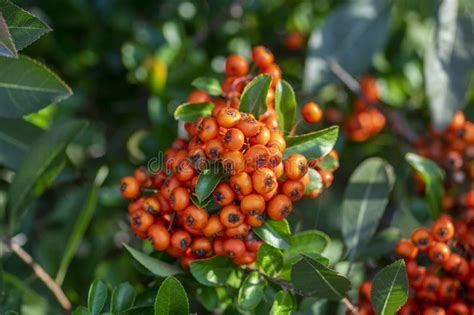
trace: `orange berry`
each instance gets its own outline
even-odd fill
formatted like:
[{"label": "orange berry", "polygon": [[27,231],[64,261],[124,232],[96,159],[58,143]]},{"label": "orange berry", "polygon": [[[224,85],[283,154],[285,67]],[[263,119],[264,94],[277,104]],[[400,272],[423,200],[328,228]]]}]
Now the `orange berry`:
[{"label": "orange berry", "polygon": [[417,256],[418,252],[418,248],[409,240],[405,239],[402,239],[397,242],[395,249],[396,253],[406,258],[413,259]]},{"label": "orange berry", "polygon": [[192,253],[197,256],[200,257],[205,256],[211,252],[212,248],[212,244],[208,238],[204,237],[198,237],[194,239],[193,240],[190,247]]},{"label": "orange berry", "polygon": [[310,123],[314,123],[318,122],[322,119],[323,115],[323,111],[321,109],[316,103],[312,102],[307,102],[301,109],[301,114],[305,121],[309,122]]},{"label": "orange berry", "polygon": [[244,172],[231,176],[229,180],[230,187],[232,188],[236,195],[244,196],[250,194],[252,191],[253,186],[252,185],[252,180],[248,173]]},{"label": "orange berry", "polygon": [[288,179],[295,180],[297,180],[301,178],[305,175],[308,170],[308,164],[306,158],[302,155],[297,153],[289,155],[285,161],[284,160],[284,165],[285,173]]},{"label": "orange berry", "polygon": [[418,228],[413,231],[411,235],[411,239],[414,245],[419,249],[423,251],[429,248],[431,245],[433,241],[433,237],[430,230],[426,228]]},{"label": "orange berry", "polygon": [[256,170],[252,175],[252,185],[254,190],[260,194],[265,194],[275,189],[278,184],[274,172],[268,168],[264,167]]},{"label": "orange berry", "polygon": [[271,76],[272,76],[272,82],[271,86],[274,88],[276,87],[281,78],[282,73],[280,67],[276,64],[271,64],[261,69],[261,73],[267,74]]},{"label": "orange berry", "polygon": [[158,200],[153,197],[148,197],[150,198],[146,198],[143,202],[143,210],[153,215],[157,215],[160,211],[161,210],[161,206]]},{"label": "orange berry", "polygon": [[245,216],[237,205],[229,205],[222,208],[219,214],[220,220],[223,225],[228,228],[232,228],[238,226],[244,222]]},{"label": "orange berry", "polygon": [[270,154],[268,148],[260,144],[251,146],[244,155],[246,166],[246,171],[251,172],[262,167],[266,167],[269,163]]},{"label": "orange berry", "polygon": [[216,160],[220,158],[221,154],[225,151],[225,148],[222,140],[215,138],[216,139],[212,139],[207,142],[205,148],[205,152],[207,157],[212,160]]},{"label": "orange berry", "polygon": [[258,132],[260,128],[260,124],[255,118],[252,114],[244,113],[242,113],[240,119],[237,123],[236,127],[241,130],[246,137],[251,137],[255,136]]},{"label": "orange berry", "polygon": [[150,214],[142,210],[136,210],[130,218],[133,229],[140,232],[147,232],[149,227],[153,224],[154,220],[153,216]]},{"label": "orange berry", "polygon": [[206,225],[202,230],[203,234],[208,237],[213,237],[217,235],[222,231],[224,230],[224,226],[221,222],[218,214],[214,214],[210,216]]},{"label": "orange berry", "polygon": [[249,68],[247,61],[241,56],[236,54],[232,54],[227,57],[225,64],[225,69],[227,76],[235,76],[239,77],[244,75],[248,72]]},{"label": "orange berry", "polygon": [[189,191],[186,188],[182,187],[177,187],[171,192],[170,199],[170,204],[172,209],[176,211],[181,211],[183,210],[189,205],[190,201]]},{"label": "orange berry", "polygon": [[229,129],[228,129],[223,138],[224,147],[229,150],[232,151],[237,151],[241,149],[244,144],[245,140],[245,137],[242,131],[236,128],[231,128]]},{"label": "orange berry", "polygon": [[291,180],[286,180],[281,187],[281,192],[285,195],[289,197],[292,201],[300,200],[303,196],[305,191],[305,187],[303,183],[301,181],[295,180],[297,181]]},{"label": "orange berry", "polygon": [[218,134],[219,129],[215,118],[213,117],[205,117],[197,127],[197,134],[200,140],[205,141],[211,140],[211,139],[215,138]]},{"label": "orange berry", "polygon": [[188,228],[200,230],[201,229],[207,224],[208,218],[208,214],[205,210],[201,208],[197,208],[197,207],[193,205],[189,205],[184,211],[184,223],[185,227],[190,227]]},{"label": "orange berry", "polygon": [[244,157],[242,153],[238,151],[231,151],[223,153],[220,160],[226,174],[233,175],[238,174],[244,171],[245,170],[245,166]]},{"label": "orange berry", "polygon": [[448,219],[444,218],[440,218],[434,222],[431,230],[433,235],[436,240],[444,242],[450,239],[454,236],[455,232],[454,226],[452,222]]},{"label": "orange berry", "polygon": [[235,127],[240,119],[242,117],[241,116],[240,112],[236,109],[230,107],[226,107],[226,108],[221,109],[217,116],[217,120],[218,124],[222,127],[229,128]]},{"label": "orange berry", "polygon": [[282,194],[278,194],[271,199],[267,205],[267,213],[270,218],[276,220],[281,220],[287,217],[292,211],[292,204],[291,200],[287,196]]},{"label": "orange berry", "polygon": [[428,253],[429,258],[434,262],[437,263],[445,263],[449,258],[451,254],[451,251],[448,245],[442,242],[437,242],[429,248]]},{"label": "orange berry", "polygon": [[151,238],[154,248],[160,251],[162,251],[168,248],[170,244],[170,237],[169,233],[167,229],[164,225],[160,224],[154,224],[149,227],[148,232],[148,236]]},{"label": "orange berry", "polygon": [[235,198],[235,194],[230,185],[226,183],[219,183],[215,190],[214,191],[213,196],[214,194],[214,199],[217,204],[221,206],[225,206],[231,204]]},{"label": "orange berry", "polygon": [[242,257],[241,256],[245,254],[246,249],[245,244],[242,240],[233,238],[229,239],[226,239],[223,243],[223,250],[225,254],[226,255],[232,258]]},{"label": "orange berry", "polygon": [[171,240],[170,242],[172,247],[179,249],[183,251],[187,249],[191,243],[192,239],[190,233],[184,230],[178,229],[172,233]]},{"label": "orange berry", "polygon": [[265,210],[265,202],[264,198],[260,195],[256,194],[250,194],[246,196],[240,201],[240,207],[243,213],[251,215],[255,215],[263,213]]},{"label": "orange berry", "polygon": [[211,101],[210,95],[204,91],[200,90],[193,90],[189,95],[187,101],[190,103],[196,103],[207,102]]},{"label": "orange berry", "polygon": [[262,68],[266,67],[274,63],[274,57],[270,50],[263,46],[257,46],[252,49],[252,59],[257,67]]},{"label": "orange berry", "polygon": [[123,177],[120,183],[120,191],[121,193],[125,198],[132,199],[138,196],[140,192],[140,186],[139,181],[135,178],[131,176],[126,176],[124,177]]}]

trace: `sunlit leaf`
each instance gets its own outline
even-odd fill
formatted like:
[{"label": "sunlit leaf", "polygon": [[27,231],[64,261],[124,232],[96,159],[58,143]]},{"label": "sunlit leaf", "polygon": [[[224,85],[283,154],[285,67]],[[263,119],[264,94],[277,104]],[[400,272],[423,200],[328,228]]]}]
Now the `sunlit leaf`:
[{"label": "sunlit leaf", "polygon": [[371,299],[373,307],[377,315],[391,315],[396,313],[405,303],[408,297],[408,279],[404,261],[401,259],[384,268],[376,275],[372,282]]}]

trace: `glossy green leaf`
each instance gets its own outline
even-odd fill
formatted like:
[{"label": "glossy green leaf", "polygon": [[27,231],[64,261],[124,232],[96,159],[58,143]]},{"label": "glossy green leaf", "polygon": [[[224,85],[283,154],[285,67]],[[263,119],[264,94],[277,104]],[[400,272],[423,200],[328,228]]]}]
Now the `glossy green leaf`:
[{"label": "glossy green leaf", "polygon": [[305,255],[302,255],[302,259],[293,265],[292,268],[291,280],[295,287],[306,295],[314,296],[322,299],[335,300],[341,300],[345,297],[351,286],[350,282],[348,279],[313,259]]},{"label": "glossy green leaf", "polygon": [[279,291],[276,295],[273,301],[272,307],[270,311],[270,315],[290,315],[294,307],[294,300],[292,294],[288,291]]},{"label": "glossy green leaf", "polygon": [[208,198],[225,175],[214,171],[213,168],[205,170],[199,175],[195,188],[196,196],[199,202],[202,202]]},{"label": "glossy green leaf", "polygon": [[322,161],[317,164],[317,167],[326,170],[333,171],[338,168],[339,168],[339,159],[334,157],[332,154],[329,154],[325,156]]},{"label": "glossy green leaf", "polygon": [[397,261],[382,269],[375,277],[372,282],[371,297],[373,307],[377,315],[391,315],[396,313],[405,303],[408,297],[408,279],[405,266],[403,259]]},{"label": "glossy green leaf", "polygon": [[240,108],[240,112],[251,113],[257,118],[258,116],[266,111],[266,98],[272,81],[272,77],[268,75],[264,74],[260,74],[253,79],[245,88],[241,96]]},{"label": "glossy green leaf", "polygon": [[297,104],[294,90],[289,83],[283,80],[280,80],[275,91],[275,108],[277,115],[280,127],[284,132],[290,132],[293,127],[295,123]]},{"label": "glossy green leaf", "polygon": [[120,284],[113,290],[111,300],[111,313],[118,313],[132,307],[135,300],[135,291],[132,285],[126,282]]},{"label": "glossy green leaf", "polygon": [[310,178],[309,183],[306,185],[305,190],[305,194],[310,193],[314,191],[319,191],[324,188],[324,184],[322,178],[319,172],[313,168],[309,168],[308,171]]},{"label": "glossy green leaf", "polygon": [[200,303],[207,309],[205,310],[211,311],[211,312],[218,308],[219,304],[219,298],[218,293],[216,288],[212,287],[202,286],[199,290],[199,295],[198,295]]},{"label": "glossy green leaf", "polygon": [[52,103],[60,102],[72,95],[72,90],[55,74],[41,63],[25,56],[21,56],[17,59],[0,57],[0,102],[2,105],[0,108],[0,117],[13,118],[18,118],[30,113],[35,112]]},{"label": "glossy green leaf", "polygon": [[174,277],[170,276],[164,280],[159,289],[156,297],[155,304],[155,315],[189,315],[189,303],[187,295],[181,283]]},{"label": "glossy green leaf", "polygon": [[214,105],[209,102],[205,102],[201,103],[185,103],[178,106],[174,112],[174,116],[175,120],[184,121],[188,122],[189,121],[194,121],[198,118],[202,116],[207,116],[211,115]]},{"label": "glossy green leaf", "polygon": [[7,25],[5,20],[1,11],[0,12],[0,56],[3,56],[13,58],[17,58],[18,56],[16,49]]},{"label": "glossy green leaf", "polygon": [[55,126],[43,134],[33,145],[29,153],[22,162],[9,189],[9,205],[11,229],[16,220],[24,212],[24,207],[28,202],[36,182],[44,173],[50,169],[59,156],[63,154],[68,144],[87,126],[87,122],[81,121],[67,121]]},{"label": "glossy green leaf", "polygon": [[328,154],[334,147],[338,138],[339,128],[338,126],[334,126],[314,132],[296,136],[289,136],[285,137],[287,147],[282,156],[285,158],[292,154],[297,153],[305,155],[307,159],[314,159],[322,157]]},{"label": "glossy green leaf", "polygon": [[108,290],[106,284],[102,280],[96,279],[92,284],[89,290],[88,299],[88,308],[92,315],[96,315],[100,314],[106,303],[108,294]]},{"label": "glossy green leaf", "polygon": [[257,271],[253,271],[246,277],[239,290],[237,300],[238,306],[240,310],[250,311],[254,309],[259,305],[262,300],[264,294],[265,282],[261,277]]},{"label": "glossy green leaf", "polygon": [[293,263],[297,259],[300,254],[321,254],[328,245],[330,240],[328,236],[324,233],[320,231],[314,230],[308,230],[296,234],[291,237],[291,245],[287,249],[283,251],[283,256],[285,264],[289,264]]},{"label": "glossy green leaf", "polygon": [[426,89],[433,126],[437,129],[442,129],[448,126],[456,112],[463,110],[467,102],[468,89],[470,85],[470,77],[472,73],[472,65],[474,62],[474,34],[473,30],[472,17],[466,14],[466,16],[458,15],[458,1],[454,1],[444,0],[439,7],[436,29],[428,43],[425,51],[424,62],[424,74]]},{"label": "glossy green leaf", "polygon": [[346,2],[331,12],[322,25],[315,28],[309,39],[307,56],[304,69],[303,90],[308,93],[315,92],[328,83],[337,82],[337,78],[331,71],[329,63],[332,60],[340,65],[350,74],[356,77],[364,73],[370,65],[376,52],[382,49],[388,36],[391,4],[390,0],[367,0],[363,1]]},{"label": "glossy green leaf", "polygon": [[395,181],[393,169],[390,164],[379,158],[369,158],[362,162],[356,169],[351,176],[345,191],[342,206],[342,233],[351,259],[353,259],[359,250],[365,246],[370,240],[374,234],[385,210],[387,204]]},{"label": "glossy green leaf", "polygon": [[0,118],[0,163],[11,169],[15,170],[20,164],[22,160],[29,152],[32,145],[43,132],[43,130],[30,123],[20,119],[8,119]]},{"label": "glossy green leaf", "polygon": [[399,229],[394,227],[389,227],[374,236],[370,242],[364,247],[359,250],[356,257],[361,260],[365,260],[369,258],[380,258],[393,252],[396,244],[400,239],[402,235]]},{"label": "glossy green leaf", "polygon": [[257,265],[265,274],[273,277],[274,276],[279,273],[283,266],[283,256],[280,250],[276,248],[265,243],[263,243],[260,247],[258,251],[257,261]]},{"label": "glossy green leaf", "polygon": [[205,91],[209,94],[215,96],[221,95],[223,93],[219,80],[218,80],[214,78],[203,77],[199,77],[194,80],[191,84],[198,89]]},{"label": "glossy green leaf", "polygon": [[229,275],[233,270],[235,266],[230,259],[222,256],[217,256],[207,259],[202,259],[193,261],[190,265],[190,269],[191,273],[196,280],[200,283],[207,286],[221,286],[225,284]]},{"label": "glossy green leaf", "polygon": [[433,219],[436,219],[443,210],[442,207],[442,198],[444,194],[444,188],[443,184],[444,178],[444,172],[436,163],[429,159],[425,158],[413,153],[407,153],[405,157],[409,164],[416,170],[423,180],[425,184],[425,197],[428,203],[431,215]]},{"label": "glossy green leaf", "polygon": [[291,236],[290,228],[288,223],[285,219],[281,220],[273,220],[267,219],[262,226],[252,228],[255,233],[263,240],[270,245],[276,248],[283,249],[288,248],[291,242],[290,236]]},{"label": "glossy green leaf", "polygon": [[43,35],[51,31],[50,27],[39,19],[33,15],[17,6],[8,0],[0,0],[0,10],[5,20],[17,50],[20,50],[26,47],[35,41]]},{"label": "glossy green leaf", "polygon": [[86,186],[84,190],[84,203],[79,205],[81,207],[79,211],[80,214],[70,235],[60,265],[55,281],[61,285],[63,282],[70,264],[76,252],[82,238],[92,218],[94,212],[96,208],[99,197],[100,189],[108,173],[108,168],[104,166],[105,167],[100,168],[96,175],[95,179]]},{"label": "glossy green leaf", "polygon": [[174,265],[172,265],[149,256],[146,254],[134,249],[126,244],[122,244],[125,248],[134,259],[142,266],[152,273],[160,277],[165,277],[183,273],[182,269]]}]

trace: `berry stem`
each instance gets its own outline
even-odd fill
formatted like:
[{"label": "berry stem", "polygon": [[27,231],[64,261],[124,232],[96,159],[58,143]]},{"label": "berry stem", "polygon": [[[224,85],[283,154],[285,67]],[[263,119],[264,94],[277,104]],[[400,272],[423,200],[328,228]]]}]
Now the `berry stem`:
[{"label": "berry stem", "polygon": [[[298,295],[302,296],[306,296],[306,295],[303,290],[296,289],[292,283],[277,277],[272,277],[268,275],[264,272],[258,268],[254,267],[247,266],[245,270],[252,271],[256,271],[261,275],[271,282],[272,282],[278,285],[282,288],[286,290],[291,291]],[[353,314],[357,314],[358,308],[346,297],[341,300],[341,302],[345,304],[348,310],[350,310]]]},{"label": "berry stem", "polygon": [[52,292],[63,309],[69,312],[72,306],[71,303],[64,293],[59,284],[55,282],[51,276],[36,262],[33,259],[20,245],[15,243],[10,240],[3,240],[2,243],[14,253],[26,264],[32,268],[35,274],[48,288]]},{"label": "berry stem", "polygon": [[297,129],[299,125],[302,121],[302,119],[299,119],[294,125],[290,131],[289,134],[289,136],[291,136],[295,135]]},{"label": "berry stem", "polygon": [[339,64],[334,60],[329,60],[328,63],[330,69],[337,78],[353,93],[363,99],[366,104],[379,110],[386,118],[394,132],[399,136],[410,144],[413,145],[418,138],[418,136],[408,123],[405,118],[400,115],[397,111],[381,106],[381,102],[370,102],[361,91],[358,81],[352,76]]}]

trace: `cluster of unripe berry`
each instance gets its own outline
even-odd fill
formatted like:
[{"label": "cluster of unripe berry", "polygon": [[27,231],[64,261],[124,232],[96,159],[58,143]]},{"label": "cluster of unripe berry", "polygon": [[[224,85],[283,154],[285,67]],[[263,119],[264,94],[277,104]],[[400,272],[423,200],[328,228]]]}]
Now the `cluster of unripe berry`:
[{"label": "cluster of unripe berry", "polygon": [[[420,155],[431,159],[438,163],[445,171],[445,187],[446,191],[443,201],[443,206],[447,211],[451,211],[461,212],[467,209],[474,208],[474,187],[473,183],[474,175],[474,124],[466,119],[462,112],[458,112],[454,116],[449,126],[443,130],[437,131],[431,129],[429,135],[419,138],[415,144],[415,148]],[[415,178],[419,192],[425,187],[419,178]]]},{"label": "cluster of unripe berry", "polygon": [[[123,196],[132,200],[128,207],[133,231],[142,239],[150,238],[155,248],[160,251],[166,250],[173,257],[182,257],[181,264],[186,269],[192,260],[220,255],[229,256],[236,264],[248,264],[255,261],[257,251],[262,242],[251,229],[261,226],[267,218],[281,221],[293,211],[293,203],[306,195],[316,197],[322,189],[306,191],[310,180],[309,168],[316,168],[316,161],[308,161],[303,155],[295,153],[283,158],[286,145],[274,108],[274,90],[281,77],[280,68],[275,64],[273,54],[260,45],[252,50],[252,59],[261,72],[272,75],[272,82],[266,101],[268,110],[258,117],[239,111],[241,94],[246,86],[252,79],[247,61],[240,55],[230,55],[226,61],[226,78],[222,83],[223,96],[212,97],[204,91],[196,90],[189,95],[188,102],[212,102],[214,106],[210,116],[200,117],[195,121],[185,123],[185,129],[189,140],[177,138],[170,149],[165,151],[164,169],[150,175],[145,168],[138,168],[133,175],[124,177],[119,186]],[[207,205],[197,206],[196,198],[200,175],[211,170],[221,174],[222,178],[213,190]],[[326,187],[332,183],[332,171],[318,170]],[[314,113],[321,115],[316,104],[312,103],[303,116],[314,120]],[[337,158],[337,153],[332,151],[333,158]]]},{"label": "cluster of unripe berry", "polygon": [[[474,236],[470,231],[474,226],[474,208],[469,215],[464,215],[458,220],[453,221],[451,217],[444,214],[432,224],[431,228],[419,227],[412,232],[410,239],[400,239],[394,251],[405,259],[409,283],[411,289],[410,296],[407,302],[401,309],[398,314],[405,315],[468,315],[474,313],[474,257],[472,256],[474,244],[470,239]],[[371,282],[364,282],[359,289],[360,314],[373,314],[370,297]]]},{"label": "cluster of unripe berry", "polygon": [[378,101],[380,96],[379,88],[375,79],[368,75],[362,77],[360,83],[360,87],[363,97],[357,98],[354,104],[354,110],[351,116],[345,121],[345,129],[346,133],[351,140],[359,142],[367,140],[371,136],[380,132],[384,128],[386,121],[385,116],[376,108],[370,105],[370,103],[374,103]]}]

